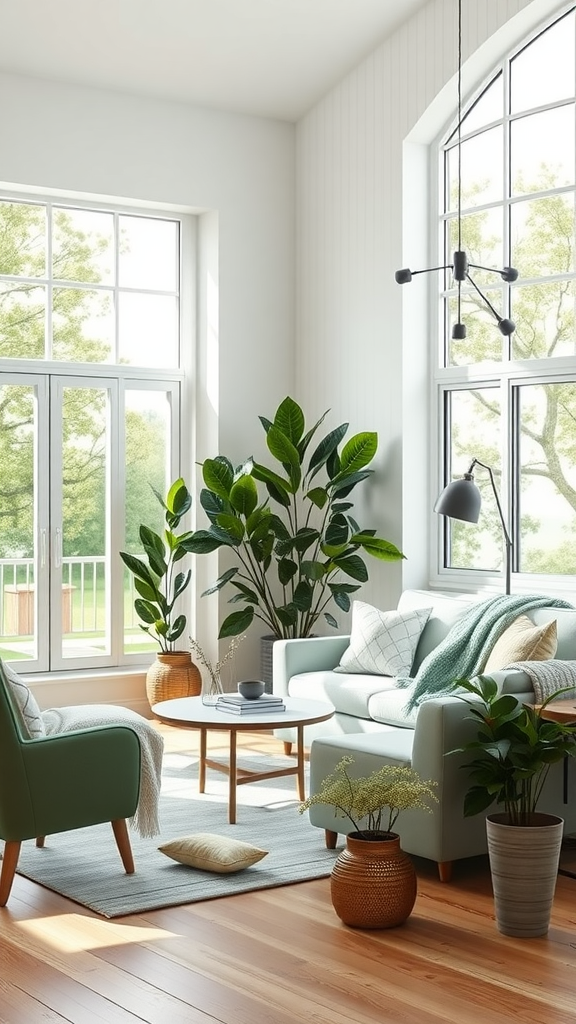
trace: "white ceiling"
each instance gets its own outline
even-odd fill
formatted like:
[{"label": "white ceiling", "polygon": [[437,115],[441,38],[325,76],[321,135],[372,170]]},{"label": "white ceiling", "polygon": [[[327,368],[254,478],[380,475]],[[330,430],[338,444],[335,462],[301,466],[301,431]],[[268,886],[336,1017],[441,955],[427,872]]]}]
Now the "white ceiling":
[{"label": "white ceiling", "polygon": [[0,70],[116,90],[293,121],[300,117],[395,28],[425,4],[426,0],[0,0]]}]

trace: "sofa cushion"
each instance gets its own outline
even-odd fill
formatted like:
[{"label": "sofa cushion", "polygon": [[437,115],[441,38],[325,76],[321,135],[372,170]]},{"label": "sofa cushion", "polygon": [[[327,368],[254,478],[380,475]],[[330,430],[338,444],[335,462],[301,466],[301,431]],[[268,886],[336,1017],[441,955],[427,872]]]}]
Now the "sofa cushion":
[{"label": "sofa cushion", "polygon": [[369,698],[368,707],[370,716],[374,721],[407,729],[415,729],[418,707],[406,712],[406,706],[410,692],[409,688],[397,688],[375,693]]},{"label": "sofa cushion", "polygon": [[543,661],[554,657],[557,647],[557,634],[556,619],[542,626],[535,626],[531,620],[525,615],[521,615],[505,630],[496,642],[485,664],[483,671],[488,673],[493,670],[502,669],[515,662],[528,661]]},{"label": "sofa cushion", "polygon": [[350,645],[341,657],[339,666],[335,668],[335,672],[376,674],[388,676],[404,676],[410,674],[417,645],[430,614],[431,608],[415,609],[407,612],[389,611],[382,611],[364,602],[354,601],[353,606]]},{"label": "sofa cushion", "polygon": [[184,865],[206,871],[218,873],[234,873],[251,866],[265,857],[268,852],[241,840],[232,837],[208,833],[197,833],[187,836],[183,836],[163,844],[157,848],[168,857]]},{"label": "sofa cushion", "polygon": [[302,673],[292,676],[289,682],[289,696],[297,698],[326,701],[332,704],[337,712],[365,719],[371,718],[368,708],[369,701],[372,695],[383,690],[395,688],[397,682],[391,677],[351,674],[336,674],[332,669],[314,672]]}]

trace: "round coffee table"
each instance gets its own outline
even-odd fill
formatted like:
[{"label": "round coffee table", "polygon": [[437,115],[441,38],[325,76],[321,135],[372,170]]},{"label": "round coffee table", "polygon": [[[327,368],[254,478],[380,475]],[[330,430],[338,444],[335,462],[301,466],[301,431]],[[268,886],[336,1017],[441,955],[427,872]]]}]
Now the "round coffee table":
[{"label": "round coffee table", "polygon": [[[153,713],[166,722],[200,730],[199,793],[205,793],[206,766],[229,776],[229,824],[236,824],[236,786],[261,780],[296,775],[298,799],[305,800],[304,766],[304,726],[329,720],[334,714],[333,705],[324,702],[284,697],[285,710],[237,714],[224,712],[213,706],[203,704],[201,697],[185,697],[159,702],[152,707]],[[296,761],[285,768],[261,772],[257,772],[237,767],[237,733],[273,729],[280,726],[297,727],[297,740]],[[227,732],[229,736],[229,765],[207,758],[207,734],[210,730]]]}]

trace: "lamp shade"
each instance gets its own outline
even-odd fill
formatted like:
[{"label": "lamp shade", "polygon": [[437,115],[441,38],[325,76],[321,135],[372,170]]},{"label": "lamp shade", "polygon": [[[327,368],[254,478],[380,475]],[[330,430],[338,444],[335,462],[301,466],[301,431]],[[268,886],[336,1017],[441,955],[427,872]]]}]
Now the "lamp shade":
[{"label": "lamp shade", "polygon": [[434,512],[462,521],[474,523],[478,522],[481,504],[481,494],[474,481],[473,475],[469,473],[462,478],[455,480],[448,484],[438,498],[434,507]]}]

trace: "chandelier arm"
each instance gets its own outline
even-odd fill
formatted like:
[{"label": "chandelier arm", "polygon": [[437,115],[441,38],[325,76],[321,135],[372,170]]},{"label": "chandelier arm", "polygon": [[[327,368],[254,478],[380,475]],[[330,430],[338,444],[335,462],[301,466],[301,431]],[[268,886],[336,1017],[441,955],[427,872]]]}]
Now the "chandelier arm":
[{"label": "chandelier arm", "polygon": [[466,278],[480,296],[495,317],[498,323],[501,323],[502,318],[495,308],[484,294],[476,284],[469,274],[466,274]]}]

